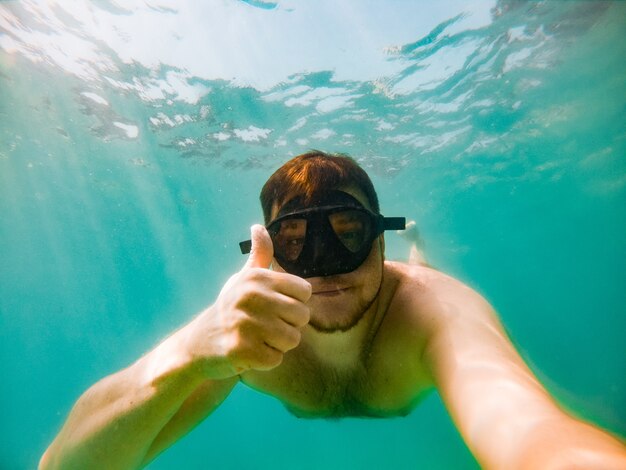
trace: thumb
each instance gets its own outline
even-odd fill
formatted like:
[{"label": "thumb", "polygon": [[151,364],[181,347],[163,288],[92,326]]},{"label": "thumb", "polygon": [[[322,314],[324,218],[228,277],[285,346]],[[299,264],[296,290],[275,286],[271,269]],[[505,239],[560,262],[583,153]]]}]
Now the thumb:
[{"label": "thumb", "polygon": [[272,263],[273,255],[273,246],[272,241],[265,227],[258,224],[256,224],[251,227],[251,238],[252,244],[251,249],[251,253],[244,267],[244,268],[263,268],[268,269]]}]

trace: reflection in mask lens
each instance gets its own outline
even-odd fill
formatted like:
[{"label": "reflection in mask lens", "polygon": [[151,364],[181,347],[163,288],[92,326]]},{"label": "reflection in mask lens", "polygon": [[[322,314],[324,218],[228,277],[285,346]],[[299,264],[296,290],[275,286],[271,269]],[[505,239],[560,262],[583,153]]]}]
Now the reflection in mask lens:
[{"label": "reflection in mask lens", "polygon": [[275,231],[272,235],[274,245],[279,254],[288,260],[293,261],[297,259],[302,251],[304,244],[306,235],[307,223],[306,219],[288,219],[280,222],[278,227],[275,228]]},{"label": "reflection in mask lens", "polygon": [[361,211],[355,210],[348,210],[344,211],[338,212],[329,215],[329,221],[333,230],[343,245],[349,250],[354,253],[362,249],[364,244],[369,238],[371,230],[371,224],[367,215]]},{"label": "reflection in mask lens", "polygon": [[[349,209],[330,213],[323,219],[309,217],[301,218],[297,216],[278,221],[269,228],[276,253],[279,257],[289,261],[296,261],[300,256],[307,242],[312,243],[308,238],[314,237],[322,242],[322,249],[332,249],[332,240],[338,240],[350,253],[357,253],[369,242],[372,232],[372,223],[368,214],[360,210],[353,210]],[[333,234],[328,230],[332,230]]]}]

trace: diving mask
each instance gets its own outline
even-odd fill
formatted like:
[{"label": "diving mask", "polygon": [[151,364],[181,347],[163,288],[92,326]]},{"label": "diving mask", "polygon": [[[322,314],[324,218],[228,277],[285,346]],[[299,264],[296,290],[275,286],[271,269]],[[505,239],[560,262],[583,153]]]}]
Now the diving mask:
[{"label": "diving mask", "polygon": [[[405,226],[405,217],[386,217],[374,213],[367,209],[354,197],[342,191],[333,190],[316,202],[315,206],[304,206],[301,196],[286,203],[276,217],[266,227],[272,240],[275,259],[286,272],[305,278],[347,273],[355,270],[362,264],[370,253],[373,241],[386,230],[403,230]],[[249,253],[251,249],[251,240],[239,243],[243,254]]]}]

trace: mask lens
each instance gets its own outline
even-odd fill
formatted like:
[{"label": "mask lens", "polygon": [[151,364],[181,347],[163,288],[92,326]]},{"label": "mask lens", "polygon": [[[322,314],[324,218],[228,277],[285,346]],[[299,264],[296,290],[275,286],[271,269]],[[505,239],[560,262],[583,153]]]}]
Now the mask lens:
[{"label": "mask lens", "polygon": [[329,221],[335,234],[341,242],[350,252],[355,253],[363,249],[364,245],[370,241],[372,230],[372,222],[369,216],[362,211],[356,210],[347,210],[336,212],[329,215]]},{"label": "mask lens", "polygon": [[307,227],[307,219],[302,219],[294,218],[280,221],[269,227],[270,235],[273,241],[274,248],[277,254],[287,260],[294,261],[300,256],[304,245]]}]

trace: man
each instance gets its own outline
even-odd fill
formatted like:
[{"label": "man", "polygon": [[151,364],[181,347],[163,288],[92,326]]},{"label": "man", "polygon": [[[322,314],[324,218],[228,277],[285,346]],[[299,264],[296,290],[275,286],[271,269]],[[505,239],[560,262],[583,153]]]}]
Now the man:
[{"label": "man", "polygon": [[485,468],[569,469],[573,468],[626,469],[626,451],[618,440],[562,412],[517,354],[490,305],[475,292],[458,281],[425,265],[410,265],[384,260],[384,231],[402,226],[402,220],[380,216],[377,197],[369,177],[351,158],[314,151],[289,160],[266,183],[260,195],[267,227],[252,226],[251,254],[242,270],[227,281],[214,304],[131,366],[96,383],[76,403],[63,428],[40,461],[40,469],[121,469],[142,467],[193,428],[219,406],[239,380],[280,399],[290,411],[300,417],[389,416],[407,415],[429,388],[436,387],[470,449]]}]

